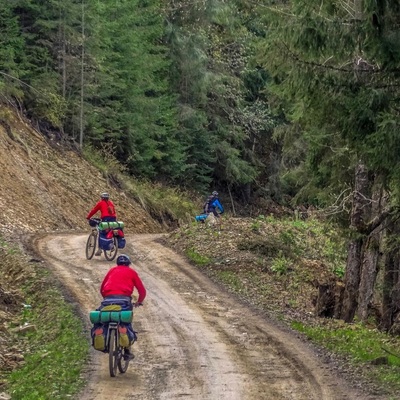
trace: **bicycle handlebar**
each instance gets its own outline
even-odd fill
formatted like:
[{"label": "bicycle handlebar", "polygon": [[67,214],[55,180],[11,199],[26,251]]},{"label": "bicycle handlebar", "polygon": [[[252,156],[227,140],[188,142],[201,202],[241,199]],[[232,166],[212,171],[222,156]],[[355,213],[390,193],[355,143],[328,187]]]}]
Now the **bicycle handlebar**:
[{"label": "bicycle handlebar", "polygon": [[101,219],[99,218],[92,218],[88,219],[88,222],[90,226],[94,228],[95,227],[99,225],[101,221]]}]

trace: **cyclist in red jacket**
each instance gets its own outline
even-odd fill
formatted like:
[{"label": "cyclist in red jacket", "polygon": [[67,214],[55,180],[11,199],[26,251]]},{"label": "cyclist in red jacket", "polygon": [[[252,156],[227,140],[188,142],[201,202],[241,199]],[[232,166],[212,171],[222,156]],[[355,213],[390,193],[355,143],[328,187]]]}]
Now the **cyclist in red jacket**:
[{"label": "cyclist in red jacket", "polygon": [[116,214],[115,207],[113,203],[109,198],[110,197],[108,193],[102,193],[101,196],[101,200],[97,202],[95,206],[90,210],[86,218],[89,219],[99,211],[100,211],[101,216],[100,217],[102,221],[110,222],[111,221],[116,221]]},{"label": "cyclist in red jacket", "polygon": [[117,265],[110,269],[104,278],[100,288],[100,292],[104,299],[107,299],[114,296],[122,296],[130,299],[135,288],[137,289],[139,296],[135,305],[135,307],[140,306],[146,296],[146,290],[137,272],[133,268],[128,268],[131,264],[130,257],[122,253],[117,259]]},{"label": "cyclist in red jacket", "polygon": [[[130,268],[131,262],[130,257],[122,253],[117,259],[117,265],[111,268],[106,275],[103,280],[100,288],[100,292],[103,297],[103,300],[101,304],[102,307],[113,304],[121,305],[123,310],[131,309],[134,307],[139,307],[143,302],[146,296],[146,290],[138,274],[134,269]],[[124,357],[127,359],[133,359],[134,355],[130,352],[130,347],[136,339],[136,334],[131,324],[127,324],[129,342],[129,346],[125,347]],[[132,306],[132,295],[135,287],[138,293],[138,299]]]},{"label": "cyclist in red jacket", "polygon": [[[114,204],[109,198],[109,193],[101,193],[101,200],[97,202],[95,206],[91,209],[87,215],[86,219],[88,220],[95,214],[100,211],[100,217],[102,221],[109,222],[117,220],[115,208]],[[100,240],[98,249],[94,255],[99,256],[102,254],[102,250],[100,247]]]}]

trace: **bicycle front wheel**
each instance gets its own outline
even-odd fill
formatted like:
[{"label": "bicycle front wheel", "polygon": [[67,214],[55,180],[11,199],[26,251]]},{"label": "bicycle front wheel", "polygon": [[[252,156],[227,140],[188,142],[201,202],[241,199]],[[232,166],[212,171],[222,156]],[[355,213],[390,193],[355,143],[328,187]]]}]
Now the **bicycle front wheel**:
[{"label": "bicycle front wheel", "polygon": [[110,261],[114,260],[117,254],[118,250],[118,244],[117,239],[114,235],[113,240],[113,244],[110,250],[104,250],[104,255],[106,259],[106,260]]},{"label": "bicycle front wheel", "polygon": [[89,260],[93,258],[96,249],[97,241],[97,233],[96,231],[92,231],[88,238],[86,245],[86,258]]},{"label": "bicycle front wheel", "polygon": [[117,338],[116,331],[115,329],[111,329],[109,335],[109,346],[108,350],[109,354],[109,370],[111,378],[116,376],[118,361],[118,355]]}]

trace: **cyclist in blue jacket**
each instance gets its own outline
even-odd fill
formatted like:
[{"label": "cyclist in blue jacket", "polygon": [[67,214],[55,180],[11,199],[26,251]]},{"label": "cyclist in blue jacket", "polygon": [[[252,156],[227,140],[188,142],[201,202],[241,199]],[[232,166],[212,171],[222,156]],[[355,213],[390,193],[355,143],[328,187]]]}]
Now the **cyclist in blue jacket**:
[{"label": "cyclist in blue jacket", "polygon": [[[218,192],[214,191],[213,191],[211,197],[210,195],[204,205],[204,213],[208,214],[212,213],[216,218],[220,218],[220,214],[224,214],[224,208],[220,202],[218,196]],[[217,210],[218,208],[219,212]]]}]

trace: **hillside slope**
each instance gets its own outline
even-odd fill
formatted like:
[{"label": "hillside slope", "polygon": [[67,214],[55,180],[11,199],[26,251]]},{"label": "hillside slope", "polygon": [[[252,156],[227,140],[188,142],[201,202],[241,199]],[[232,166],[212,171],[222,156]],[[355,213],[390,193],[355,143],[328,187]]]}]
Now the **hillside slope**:
[{"label": "hillside slope", "polygon": [[99,171],[84,160],[77,151],[64,149],[57,143],[47,139],[31,127],[29,123],[8,109],[2,108],[0,112],[0,167],[1,171],[0,180],[1,189],[0,194],[1,209],[0,214],[0,232],[7,237],[26,232],[80,229],[88,229],[86,214],[99,198],[100,192],[109,191],[117,209],[118,219],[124,221],[128,233],[148,233],[161,232],[161,228],[140,205],[130,199],[122,192],[110,186]]}]

